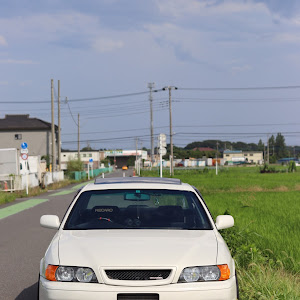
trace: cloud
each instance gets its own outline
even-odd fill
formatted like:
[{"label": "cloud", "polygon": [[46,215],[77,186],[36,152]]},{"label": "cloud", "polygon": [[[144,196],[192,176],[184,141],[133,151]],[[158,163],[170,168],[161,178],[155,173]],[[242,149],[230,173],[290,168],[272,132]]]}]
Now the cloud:
[{"label": "cloud", "polygon": [[231,67],[231,71],[235,74],[238,73],[252,70],[252,67],[249,65],[242,65],[240,66],[235,66]]},{"label": "cloud", "polygon": [[225,0],[227,1],[206,0],[200,1],[196,0],[192,0],[188,1],[184,0],[155,0],[161,14],[170,15],[174,17],[182,17],[192,15],[203,16],[222,15],[226,15],[235,13],[250,12],[259,10],[260,11],[265,11],[266,9],[263,3],[259,3],[247,1],[241,2],[243,1]]},{"label": "cloud", "polygon": [[300,7],[299,0],[251,0],[255,3],[260,3],[266,6],[271,13],[278,15],[285,18],[293,18],[293,17],[298,15],[299,16],[300,11]]},{"label": "cloud", "polygon": [[19,83],[19,85],[23,87],[28,86],[32,84],[32,81],[30,80],[26,80]]},{"label": "cloud", "polygon": [[2,36],[0,34],[0,46],[7,46],[8,45],[6,39]]},{"label": "cloud", "polygon": [[283,43],[300,43],[300,34],[298,33],[282,33],[278,34],[273,37],[273,41]]},{"label": "cloud", "polygon": [[31,60],[24,60],[8,59],[0,59],[0,64],[16,64],[29,65],[36,64],[38,63]]},{"label": "cloud", "polygon": [[1,86],[8,85],[8,81],[0,81],[0,86],[3,85]]},{"label": "cloud", "polygon": [[123,48],[124,44],[123,42],[119,40],[115,40],[103,38],[97,38],[93,40],[92,45],[93,49],[100,53],[109,52]]},{"label": "cloud", "polygon": [[45,14],[41,14],[23,17],[16,17],[9,19],[0,19],[0,28],[9,28],[10,38],[16,43],[29,43],[39,41],[39,45],[48,46],[50,43],[63,48],[82,49],[91,48],[101,53],[114,51],[123,47],[123,43],[118,36],[115,40],[112,36],[119,32],[105,28],[101,25],[97,16],[89,15],[77,12],[67,12],[69,13]]}]

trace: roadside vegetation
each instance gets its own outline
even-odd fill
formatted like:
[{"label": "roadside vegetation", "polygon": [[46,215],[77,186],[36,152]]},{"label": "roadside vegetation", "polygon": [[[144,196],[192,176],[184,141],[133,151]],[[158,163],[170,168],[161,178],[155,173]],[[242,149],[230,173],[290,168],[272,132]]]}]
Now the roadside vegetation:
[{"label": "roadside vegetation", "polygon": [[33,188],[29,188],[28,193],[29,191],[28,195],[27,195],[25,190],[11,193],[9,192],[0,192],[0,207],[1,209],[1,205],[15,201],[17,199],[36,196],[43,193],[53,190],[59,189],[74,183],[78,183],[81,182],[86,181],[86,179],[79,181],[72,180],[68,179],[65,179],[65,180],[48,185],[46,188],[37,187]]},{"label": "roadside vegetation", "polygon": [[[214,170],[203,169],[195,170],[175,170],[175,177],[180,178],[183,182],[187,182],[200,190],[214,218],[221,214],[231,214],[235,220],[235,227],[220,232],[226,241],[236,262],[240,288],[240,299],[289,299],[300,299],[300,226],[299,222],[300,208],[300,172],[288,172],[288,167],[278,166],[275,173],[261,173],[259,167],[233,167],[221,168],[217,177]],[[142,171],[142,176],[158,176],[158,170]],[[163,177],[169,177],[169,172],[165,171]]]}]

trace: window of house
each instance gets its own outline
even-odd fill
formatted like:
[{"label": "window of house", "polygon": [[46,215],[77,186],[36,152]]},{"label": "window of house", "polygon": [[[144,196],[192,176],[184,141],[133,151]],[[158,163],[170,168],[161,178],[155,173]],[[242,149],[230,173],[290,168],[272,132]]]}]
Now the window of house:
[{"label": "window of house", "polygon": [[250,156],[253,156],[253,154],[250,154]]},{"label": "window of house", "polygon": [[83,157],[86,157],[86,154],[83,154]]},{"label": "window of house", "polygon": [[231,155],[227,154],[226,153],[226,157],[229,157]]},{"label": "window of house", "polygon": [[92,154],[89,154],[89,157],[92,157]]},{"label": "window of house", "polygon": [[15,140],[21,140],[22,138],[22,134],[15,134]]},{"label": "window of house", "polygon": [[244,154],[244,156],[248,156],[248,154]]}]

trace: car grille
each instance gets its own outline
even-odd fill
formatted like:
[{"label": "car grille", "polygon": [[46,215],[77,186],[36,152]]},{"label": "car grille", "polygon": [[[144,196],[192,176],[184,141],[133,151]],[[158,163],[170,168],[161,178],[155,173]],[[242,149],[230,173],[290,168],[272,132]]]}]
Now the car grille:
[{"label": "car grille", "polygon": [[159,300],[159,295],[157,294],[118,294],[117,300],[150,300]]},{"label": "car grille", "polygon": [[116,280],[136,280],[134,281],[140,280],[138,281],[145,280],[162,280],[168,278],[171,272],[171,270],[105,270],[106,274],[109,279]]}]

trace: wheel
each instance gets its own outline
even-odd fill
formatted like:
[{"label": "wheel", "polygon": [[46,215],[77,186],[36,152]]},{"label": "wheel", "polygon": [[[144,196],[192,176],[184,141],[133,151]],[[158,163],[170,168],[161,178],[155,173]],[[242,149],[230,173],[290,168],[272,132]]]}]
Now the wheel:
[{"label": "wheel", "polygon": [[39,300],[39,292],[40,278],[40,273],[38,277],[38,281],[37,294],[37,300]]},{"label": "wheel", "polygon": [[236,284],[237,298],[237,300],[239,300],[239,288],[237,275],[235,270]]}]

